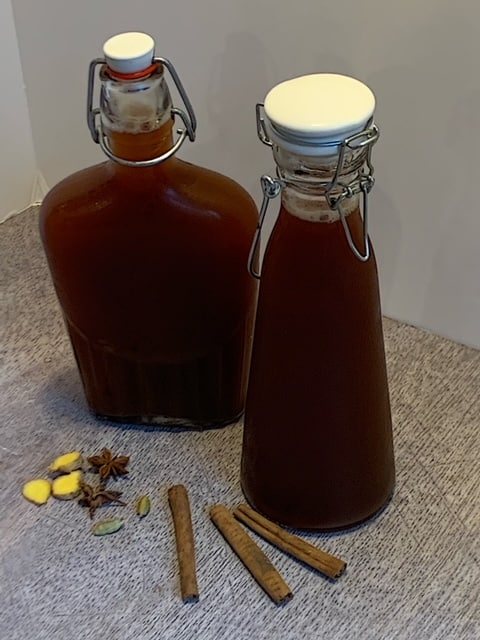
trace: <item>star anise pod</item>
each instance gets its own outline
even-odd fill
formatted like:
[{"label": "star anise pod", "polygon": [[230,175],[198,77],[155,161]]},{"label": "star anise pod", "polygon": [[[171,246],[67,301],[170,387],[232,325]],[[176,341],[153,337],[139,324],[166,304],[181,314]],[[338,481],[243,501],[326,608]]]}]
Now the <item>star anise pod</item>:
[{"label": "star anise pod", "polygon": [[81,488],[83,496],[78,501],[81,506],[85,506],[89,508],[89,512],[90,518],[92,518],[97,508],[109,503],[114,502],[126,507],[126,504],[119,499],[123,492],[115,491],[107,491],[104,485],[102,484],[97,487],[93,487],[86,483],[82,483]]},{"label": "star anise pod", "polygon": [[89,457],[88,461],[96,471],[98,471],[101,481],[106,480],[110,477],[117,478],[128,473],[126,467],[129,461],[129,456],[114,456],[110,450],[105,448],[101,455]]}]

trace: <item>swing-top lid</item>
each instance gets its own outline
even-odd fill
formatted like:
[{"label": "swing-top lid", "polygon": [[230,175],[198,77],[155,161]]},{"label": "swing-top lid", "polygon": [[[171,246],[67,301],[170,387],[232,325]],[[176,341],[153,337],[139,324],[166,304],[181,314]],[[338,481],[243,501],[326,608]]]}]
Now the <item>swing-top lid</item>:
[{"label": "swing-top lid", "polygon": [[375,108],[375,97],[370,88],[357,79],[344,75],[328,73],[319,73],[294,78],[283,82],[272,88],[265,98],[264,107],[267,131],[271,141],[284,149],[301,155],[318,156],[329,156],[338,153],[340,143],[346,138],[364,130],[371,119]]},{"label": "swing-top lid", "polygon": [[132,74],[140,72],[151,66],[154,54],[155,43],[152,37],[147,34],[140,32],[126,32],[114,36],[110,38],[104,43],[103,50],[106,62],[109,68],[115,72],[121,74]]}]

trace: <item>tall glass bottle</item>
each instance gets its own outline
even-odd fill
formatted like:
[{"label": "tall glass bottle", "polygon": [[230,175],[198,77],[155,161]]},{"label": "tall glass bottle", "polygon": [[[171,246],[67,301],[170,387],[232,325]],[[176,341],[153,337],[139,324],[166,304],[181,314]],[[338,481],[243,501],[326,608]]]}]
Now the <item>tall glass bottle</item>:
[{"label": "tall glass bottle", "polygon": [[[105,58],[92,61],[89,78],[88,119],[93,139],[100,143],[109,160],[67,177],[49,192],[41,208],[40,229],[50,269],[63,312],[90,409],[100,417],[138,423],[173,424],[202,427],[221,425],[235,420],[243,411],[257,285],[246,269],[247,257],[259,215],[252,199],[237,183],[217,173],[179,160],[174,154],[186,137],[195,138],[195,116],[176,73],[169,60],[154,57],[154,42],[147,34],[127,33],[110,38],[104,45]],[[186,106],[186,112],[173,106],[164,75],[168,69]],[[93,109],[94,79],[100,65],[100,109]],[[173,127],[176,116],[184,122],[174,142]]]},{"label": "tall glass bottle", "polygon": [[[242,464],[242,485],[248,501],[266,516],[291,527],[316,530],[342,529],[363,521],[383,508],[395,487],[391,420],[376,261],[367,232],[367,196],[373,184],[370,151],[379,134],[372,120],[375,101],[370,89],[355,79],[333,74],[317,74],[290,80],[273,88],[264,100],[265,120],[258,109],[259,133],[263,141],[272,146],[279,178],[263,177],[265,199],[261,216],[265,214],[267,200],[281,192],[281,209],[263,260],[245,419]],[[360,211],[360,197],[363,201],[363,220]]]}]

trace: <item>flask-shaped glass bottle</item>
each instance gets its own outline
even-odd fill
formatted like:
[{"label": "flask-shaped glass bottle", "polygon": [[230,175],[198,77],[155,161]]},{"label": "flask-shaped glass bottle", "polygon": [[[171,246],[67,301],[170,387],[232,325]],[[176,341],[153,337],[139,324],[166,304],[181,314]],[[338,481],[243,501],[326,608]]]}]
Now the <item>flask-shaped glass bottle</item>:
[{"label": "flask-shaped glass bottle", "polygon": [[[246,261],[258,218],[253,200],[237,183],[217,173],[182,161],[173,155],[187,137],[194,139],[196,122],[193,111],[173,66],[167,59],[155,57],[152,37],[136,32],[112,37],[104,44],[104,58],[92,61],[89,77],[88,122],[94,140],[100,143],[109,160],[66,178],[50,191],[42,204],[40,228],[50,270],[63,312],[90,409],[99,416],[129,422],[208,427],[232,422],[243,412],[256,292],[255,280],[247,272]],[[173,107],[165,76],[168,69],[187,110]],[[100,108],[93,108],[94,84],[98,67],[101,82]],[[175,118],[182,120],[182,128],[173,133]]]},{"label": "flask-shaped glass bottle", "polygon": [[316,74],[287,81],[273,88],[265,99],[264,113],[257,107],[258,128],[261,139],[272,147],[279,177],[262,179],[265,196],[261,220],[268,200],[281,192],[281,209],[266,248],[262,268],[245,420],[242,459],[242,486],[249,502],[268,517],[291,527],[316,530],[340,529],[359,523],[379,511],[387,502],[394,488],[394,465],[391,419],[376,261],[367,231],[367,197],[373,183],[370,153],[379,131],[372,121],[375,101],[371,90],[356,79],[334,74]]}]

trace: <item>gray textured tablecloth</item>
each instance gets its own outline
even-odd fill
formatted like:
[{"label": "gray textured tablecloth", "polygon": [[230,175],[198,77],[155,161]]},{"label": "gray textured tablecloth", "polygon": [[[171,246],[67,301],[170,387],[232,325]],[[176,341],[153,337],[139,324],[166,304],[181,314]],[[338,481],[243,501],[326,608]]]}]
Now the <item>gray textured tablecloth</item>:
[{"label": "gray textured tablecloth", "polygon": [[[308,539],[349,561],[346,573],[333,583],[260,541],[295,593],[292,602],[277,608],[248,574],[208,518],[208,507],[219,501],[231,507],[242,500],[239,479],[241,423],[215,432],[181,432],[125,426],[95,420],[88,412],[39,241],[35,208],[0,224],[1,311],[0,534],[0,636],[1,640],[136,639],[333,639],[479,640],[480,636],[480,352],[387,319],[385,328],[395,433],[397,486],[392,503],[377,519],[355,530],[334,535],[309,535]],[[51,500],[40,508],[22,499],[22,483],[45,472],[54,455],[77,448],[89,456],[105,447],[131,456],[129,479],[118,483],[129,506],[105,507],[95,517],[124,516],[127,525],[117,534],[100,538],[91,535],[88,514],[74,502]],[[173,483],[184,483],[189,487],[197,544],[200,603],[181,604],[174,539],[166,492]],[[132,504],[142,492],[152,496],[152,512],[139,522]]]}]

